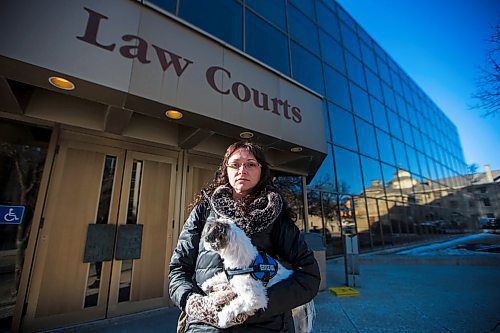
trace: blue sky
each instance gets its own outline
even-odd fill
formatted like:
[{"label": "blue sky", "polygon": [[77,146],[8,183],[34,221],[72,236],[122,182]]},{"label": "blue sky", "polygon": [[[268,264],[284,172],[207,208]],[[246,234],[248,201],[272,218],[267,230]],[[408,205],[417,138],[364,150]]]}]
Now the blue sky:
[{"label": "blue sky", "polygon": [[494,171],[500,169],[500,114],[493,118],[481,118],[479,110],[471,110],[467,107],[475,102],[470,96],[474,92],[478,66],[483,64],[489,44],[485,41],[492,33],[491,27],[500,23],[500,1],[495,0],[337,0],[368,33],[402,68],[444,112],[457,127],[461,140],[466,163],[477,163],[479,167],[478,171],[484,171],[484,164],[489,164]]}]

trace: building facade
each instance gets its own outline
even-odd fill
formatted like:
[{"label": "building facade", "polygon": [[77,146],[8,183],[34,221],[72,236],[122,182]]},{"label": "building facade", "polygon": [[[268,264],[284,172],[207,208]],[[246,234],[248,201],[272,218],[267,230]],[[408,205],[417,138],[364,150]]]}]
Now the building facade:
[{"label": "building facade", "polygon": [[343,254],[343,234],[358,234],[362,251],[381,246],[390,246],[435,236],[423,227],[425,221],[448,220],[473,228],[469,215],[439,204],[446,195],[466,186],[466,167],[457,130],[448,118],[353,18],[333,0],[207,0],[35,1],[0,4],[0,28],[7,32],[0,37],[0,190],[2,296],[0,321],[3,327],[26,331],[64,326],[169,305],[167,272],[169,259],[186,215],[188,202],[212,176],[227,146],[236,140],[250,138],[265,148],[276,182],[299,215],[297,223],[301,229],[322,234],[328,255]]}]

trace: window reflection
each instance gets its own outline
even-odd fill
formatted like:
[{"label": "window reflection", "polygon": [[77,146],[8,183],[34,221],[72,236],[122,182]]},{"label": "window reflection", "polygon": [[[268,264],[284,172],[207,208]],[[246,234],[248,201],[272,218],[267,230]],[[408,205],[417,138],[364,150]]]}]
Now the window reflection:
[{"label": "window reflection", "polygon": [[331,121],[333,141],[336,144],[338,144],[354,150],[358,150],[357,149],[356,137],[354,129],[354,122],[352,113],[348,112],[337,106],[329,103],[329,108],[331,116]]},{"label": "window reflection", "polygon": [[372,71],[377,72],[377,67],[375,57],[375,55],[373,51],[368,45],[363,42],[360,43],[361,47],[361,51],[362,57],[364,64],[368,66]]},{"label": "window reflection", "polygon": [[242,5],[238,2],[234,0],[214,0],[210,1],[198,0],[182,0],[179,4],[179,16],[188,21],[219,38],[240,49],[243,49],[243,30]]},{"label": "window reflection", "polygon": [[388,120],[390,127],[391,134],[395,137],[399,138],[400,140],[402,137],[402,132],[400,124],[399,117],[396,113],[388,109],[387,112]]},{"label": "window reflection", "polygon": [[325,71],[325,77],[326,95],[334,102],[338,104],[346,109],[351,110],[350,97],[347,79],[336,70],[326,65],[324,69]]},{"label": "window reflection", "polygon": [[345,73],[345,65],[344,61],[343,50],[339,43],[334,40],[334,39],[320,29],[320,39],[321,49],[323,60],[343,73]]},{"label": "window reflection", "polygon": [[350,83],[352,98],[352,103],[354,112],[361,117],[370,122],[373,122],[368,98],[368,94],[363,90],[354,84]]},{"label": "window reflection", "polygon": [[317,19],[316,18],[314,5],[314,1],[293,0],[292,0],[288,0],[292,3],[310,18],[313,20]]},{"label": "window reflection", "polygon": [[288,40],[285,35],[251,12],[247,10],[245,23],[246,25],[246,52],[265,63],[285,74],[289,75]]},{"label": "window reflection", "polygon": [[358,135],[358,139],[360,152],[374,158],[378,158],[378,154],[376,142],[374,129],[372,125],[357,117],[355,117],[356,127]]},{"label": "window reflection", "polygon": [[347,68],[348,75],[350,79],[363,88],[366,89],[366,87],[364,75],[364,70],[363,66],[360,61],[353,57],[351,53],[347,52],[345,52],[345,53]]},{"label": "window reflection", "polygon": [[[297,41],[308,49],[309,51],[319,55],[319,48],[318,35],[317,28],[311,20],[293,6],[288,6],[288,19],[289,31],[291,38]],[[306,2],[311,2],[309,1],[303,1]]]},{"label": "window reflection", "polygon": [[10,330],[24,263],[26,248],[28,244],[34,211],[44,167],[51,130],[35,127],[16,122],[0,119],[0,131],[1,135],[0,146],[0,205],[11,206],[24,206],[24,214],[20,224],[0,224],[0,267],[1,271],[0,278],[0,331],[6,332]]},{"label": "window reflection", "polygon": [[361,194],[363,187],[362,188],[361,174],[359,164],[358,155],[354,153],[339,147],[335,146],[334,148],[336,171],[337,169],[337,186],[340,192],[344,193]]},{"label": "window reflection", "polygon": [[340,30],[342,35],[342,40],[345,47],[354,54],[357,58],[361,58],[361,54],[360,50],[358,37],[356,35],[354,31],[342,22],[341,22],[340,26]]},{"label": "window reflection", "polygon": [[[323,29],[337,40],[340,40],[340,32],[336,15],[332,12],[320,1],[316,2],[318,10],[318,22],[321,28]],[[307,0],[302,2],[308,2]]]},{"label": "window reflection", "polygon": [[373,159],[362,156],[361,158],[365,191],[366,196],[378,198],[382,198],[385,196],[384,192],[383,179],[380,170],[380,166],[379,162]]},{"label": "window reflection", "polygon": [[[377,60],[378,68],[380,76],[385,82],[390,83],[390,79],[389,70],[387,64],[378,56],[376,57]],[[375,50],[378,50],[377,46],[376,48],[375,46]]]},{"label": "window reflection", "polygon": [[324,90],[322,67],[320,60],[303,48],[294,42],[291,42],[292,69],[293,77],[300,82],[312,89],[322,94],[323,94]]},{"label": "window reflection", "polygon": [[405,170],[409,170],[409,167],[407,159],[405,145],[401,141],[397,139],[393,139],[393,144],[395,152],[396,160],[396,164],[397,164],[399,168],[401,168]]},{"label": "window reflection", "polygon": [[382,161],[387,163],[394,164],[394,156],[393,152],[391,139],[389,135],[386,133],[378,129],[376,129],[376,133],[377,137],[379,150],[380,154],[380,157]]},{"label": "window reflection", "polygon": [[305,223],[304,202],[302,182],[302,176],[286,175],[282,175],[278,173],[275,173],[273,180],[275,186],[280,190],[289,206],[290,206],[297,215],[297,219],[296,224],[301,230],[305,230]]},{"label": "window reflection", "polygon": [[365,69],[367,70],[365,71],[368,89],[368,91],[380,101],[383,101],[383,96],[382,92],[379,78],[369,69]]},{"label": "window reflection", "polygon": [[332,146],[328,144],[328,154],[324,159],[322,164],[316,173],[314,177],[310,182],[307,189],[315,189],[332,192],[336,191],[334,170],[333,165]]},{"label": "window reflection", "polygon": [[257,12],[268,20],[275,24],[284,31],[286,31],[286,25],[285,4],[285,0],[246,0],[246,5],[257,11]]}]

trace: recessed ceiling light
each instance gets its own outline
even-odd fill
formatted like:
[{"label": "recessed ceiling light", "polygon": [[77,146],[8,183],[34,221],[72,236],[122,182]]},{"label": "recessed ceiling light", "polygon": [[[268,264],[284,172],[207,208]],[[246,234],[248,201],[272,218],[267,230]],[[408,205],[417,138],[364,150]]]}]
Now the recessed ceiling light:
[{"label": "recessed ceiling light", "polygon": [[61,77],[53,77],[55,76],[48,78],[49,83],[50,83],[54,86],[60,89],[67,90],[71,90],[75,89],[75,85],[70,81]]},{"label": "recessed ceiling light", "polygon": [[253,137],[254,135],[253,133],[248,131],[243,131],[245,132],[241,132],[239,136],[241,137],[239,138],[245,139],[249,139]]},{"label": "recessed ceiling light", "polygon": [[298,146],[294,147],[293,146],[290,150],[290,151],[295,153],[300,152],[304,149],[303,148]]},{"label": "recessed ceiling light", "polygon": [[183,115],[180,111],[174,110],[169,110],[165,113],[168,118],[176,120],[180,119],[184,116]]}]

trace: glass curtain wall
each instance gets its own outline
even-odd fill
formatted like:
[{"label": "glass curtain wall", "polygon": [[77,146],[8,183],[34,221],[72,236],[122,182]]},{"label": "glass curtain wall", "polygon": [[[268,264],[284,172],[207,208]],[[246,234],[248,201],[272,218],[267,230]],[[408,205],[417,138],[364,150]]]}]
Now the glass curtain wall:
[{"label": "glass curtain wall", "polygon": [[308,202],[312,231],[321,232],[328,247],[328,253],[333,255],[339,251],[339,238],[342,232],[342,197],[351,197],[354,211],[352,220],[360,237],[361,250],[409,242],[448,230],[438,227],[445,221],[459,230],[470,228],[474,221],[468,220],[460,205],[449,206],[449,196],[467,184],[463,179],[467,171],[457,130],[453,123],[398,65],[340,5],[331,0],[220,0],[207,2],[202,0],[143,0],[143,3],[178,16],[276,70],[325,97],[324,109],[329,153],[315,177],[308,185]]}]

